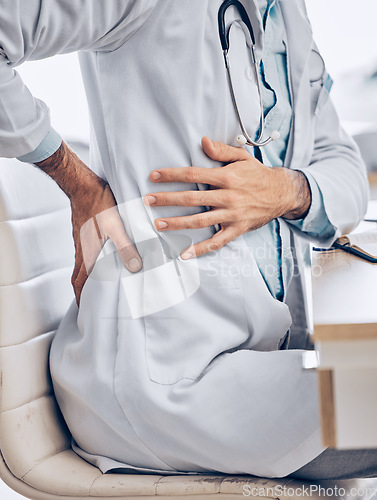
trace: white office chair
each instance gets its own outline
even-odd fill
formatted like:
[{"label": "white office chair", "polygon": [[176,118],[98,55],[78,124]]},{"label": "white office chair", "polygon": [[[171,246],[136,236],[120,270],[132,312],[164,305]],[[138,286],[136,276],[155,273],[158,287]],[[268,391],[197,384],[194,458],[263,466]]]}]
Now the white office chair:
[{"label": "white office chair", "polygon": [[[0,477],[13,489],[30,499],[72,499],[93,498],[102,499],[113,497],[143,500],[157,496],[168,499],[180,497],[202,499],[218,498],[228,500],[246,496],[255,497],[255,489],[288,485],[292,488],[300,487],[302,483],[288,479],[268,480],[246,476],[172,476],[105,474],[76,455],[70,448],[70,435],[57,406],[52,389],[48,366],[49,347],[57,326],[73,298],[70,279],[74,258],[68,201],[53,182],[35,167],[14,160],[0,159],[0,352],[1,372],[0,405]],[[358,482],[341,482],[347,486],[365,484]]]}]

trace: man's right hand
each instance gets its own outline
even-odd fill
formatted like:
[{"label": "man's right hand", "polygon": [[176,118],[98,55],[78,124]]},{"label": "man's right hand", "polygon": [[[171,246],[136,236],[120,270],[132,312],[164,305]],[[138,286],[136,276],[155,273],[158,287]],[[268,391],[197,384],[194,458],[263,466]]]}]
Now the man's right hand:
[{"label": "man's right hand", "polygon": [[85,283],[106,240],[110,238],[113,242],[122,261],[129,271],[136,272],[142,268],[142,261],[136,249],[125,230],[117,208],[116,201],[108,184],[89,169],[63,141],[59,149],[51,156],[45,160],[36,164],[40,168],[56,181],[59,186],[70,199],[72,214],[73,237],[75,246],[75,265],[72,277],[72,282],[77,303],[79,306],[81,292]]}]

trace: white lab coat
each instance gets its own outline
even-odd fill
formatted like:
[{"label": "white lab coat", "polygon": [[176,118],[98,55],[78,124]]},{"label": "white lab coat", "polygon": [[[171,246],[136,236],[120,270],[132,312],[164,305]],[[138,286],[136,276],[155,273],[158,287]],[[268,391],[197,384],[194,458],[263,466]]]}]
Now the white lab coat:
[{"label": "white lab coat", "polygon": [[[132,276],[120,265],[110,241],[106,245],[107,257],[100,258],[83,291],[79,313],[73,303],[62,323],[52,345],[51,368],[56,394],[64,416],[73,435],[77,452],[105,471],[113,467],[161,471],[216,471],[277,477],[287,475],[317,456],[323,450],[320,437],[315,374],[301,370],[301,350],[276,351],[292,321],[288,306],[272,298],[257,267],[253,253],[240,236],[218,253],[185,263],[176,257],[184,247],[213,235],[213,228],[157,234],[151,223],[157,217],[198,212],[184,207],[143,208],[140,197],[157,189],[147,177],[152,169],[168,166],[216,166],[201,151],[200,140],[203,135],[231,144],[240,131],[230,96],[217,29],[217,12],[221,0],[161,0],[117,1],[87,0],[69,3],[57,0],[3,0],[1,9],[0,104],[0,155],[17,157],[35,149],[49,129],[47,106],[32,98],[10,66],[58,53],[79,50],[92,121],[92,169],[107,179],[120,206],[126,229],[137,245],[144,262],[143,272]],[[287,153],[287,167],[309,171],[320,187],[328,217],[339,235],[355,226],[366,211],[367,179],[356,146],[342,130],[322,79],[311,82],[314,44],[302,0],[279,1],[286,25],[294,122]],[[250,81],[243,36],[236,32],[233,39],[233,67],[242,108],[251,110],[245,121],[250,130],[256,130],[259,114],[255,82]],[[297,339],[307,330],[301,274],[287,291]],[[261,19],[253,0],[243,0],[250,15],[261,43]],[[161,186],[160,190],[183,190],[197,187],[182,184]]]}]

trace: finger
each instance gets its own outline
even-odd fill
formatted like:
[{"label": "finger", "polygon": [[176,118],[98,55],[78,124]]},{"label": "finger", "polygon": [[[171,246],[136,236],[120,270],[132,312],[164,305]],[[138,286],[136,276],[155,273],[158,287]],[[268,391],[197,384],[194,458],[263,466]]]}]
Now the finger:
[{"label": "finger", "polygon": [[72,285],[73,285],[78,274],[82,263],[83,261],[81,252],[79,253],[76,249],[75,260],[75,264],[72,275],[71,280]]},{"label": "finger", "polygon": [[194,184],[200,183],[213,185],[219,187],[226,187],[226,176],[221,167],[208,168],[194,167],[176,167],[174,168],[164,168],[157,171],[152,171],[150,175],[150,180],[153,182],[184,182]]},{"label": "finger", "polygon": [[234,226],[227,226],[216,233],[209,239],[192,246],[184,250],[181,254],[182,260],[187,260],[195,257],[199,257],[210,252],[217,251],[234,239],[242,234],[242,231]]},{"label": "finger", "polygon": [[221,142],[215,142],[211,141],[208,137],[203,137],[202,144],[203,150],[208,157],[216,161],[227,163],[231,163],[235,162],[249,159],[251,155],[249,154],[247,150],[241,147],[233,147],[225,144]]},{"label": "finger", "polygon": [[231,222],[234,218],[229,210],[217,209],[208,211],[188,216],[166,218],[162,219],[156,219],[154,224],[158,231],[189,229],[196,229],[203,228],[226,222]]},{"label": "finger", "polygon": [[98,222],[94,216],[82,226],[80,232],[80,243],[81,245],[83,262],[84,262],[87,274],[89,275],[91,272],[100,253],[106,238],[101,232],[99,226]]},{"label": "finger", "polygon": [[78,274],[83,261],[82,249],[81,248],[80,241],[79,232],[75,230],[75,226],[73,229],[73,235],[75,251],[75,264],[71,280],[72,286]]},{"label": "finger", "polygon": [[148,206],[183,206],[187,207],[202,206],[227,206],[224,194],[224,190],[218,189],[214,189],[216,190],[196,191],[165,192],[150,193],[144,197],[144,204]]},{"label": "finger", "polygon": [[116,207],[113,208],[116,210],[111,210],[111,213],[105,218],[100,220],[99,223],[101,233],[105,232],[113,242],[123,263],[130,272],[139,272],[142,268],[142,261],[140,255],[139,255],[135,246],[126,233],[124,226]]},{"label": "finger", "polygon": [[84,263],[83,262],[76,277],[74,281],[73,282],[73,286],[77,305],[79,306],[80,303],[81,293],[85,283],[87,281],[88,277]]}]

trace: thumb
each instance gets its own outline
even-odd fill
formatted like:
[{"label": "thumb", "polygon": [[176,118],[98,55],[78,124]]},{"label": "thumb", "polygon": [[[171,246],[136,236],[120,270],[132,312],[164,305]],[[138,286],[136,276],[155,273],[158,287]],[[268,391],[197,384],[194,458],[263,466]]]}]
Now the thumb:
[{"label": "thumb", "polygon": [[135,246],[127,234],[123,225],[123,223],[114,206],[111,219],[111,223],[106,226],[104,225],[103,229],[107,229],[106,233],[113,242],[122,261],[129,271],[134,273],[140,271],[142,267],[142,261]]},{"label": "thumb", "polygon": [[221,142],[215,142],[211,141],[208,137],[202,137],[202,146],[203,150],[208,157],[216,161],[227,163],[232,163],[238,161],[246,160],[250,158],[250,154],[242,147],[233,147],[225,144]]}]

